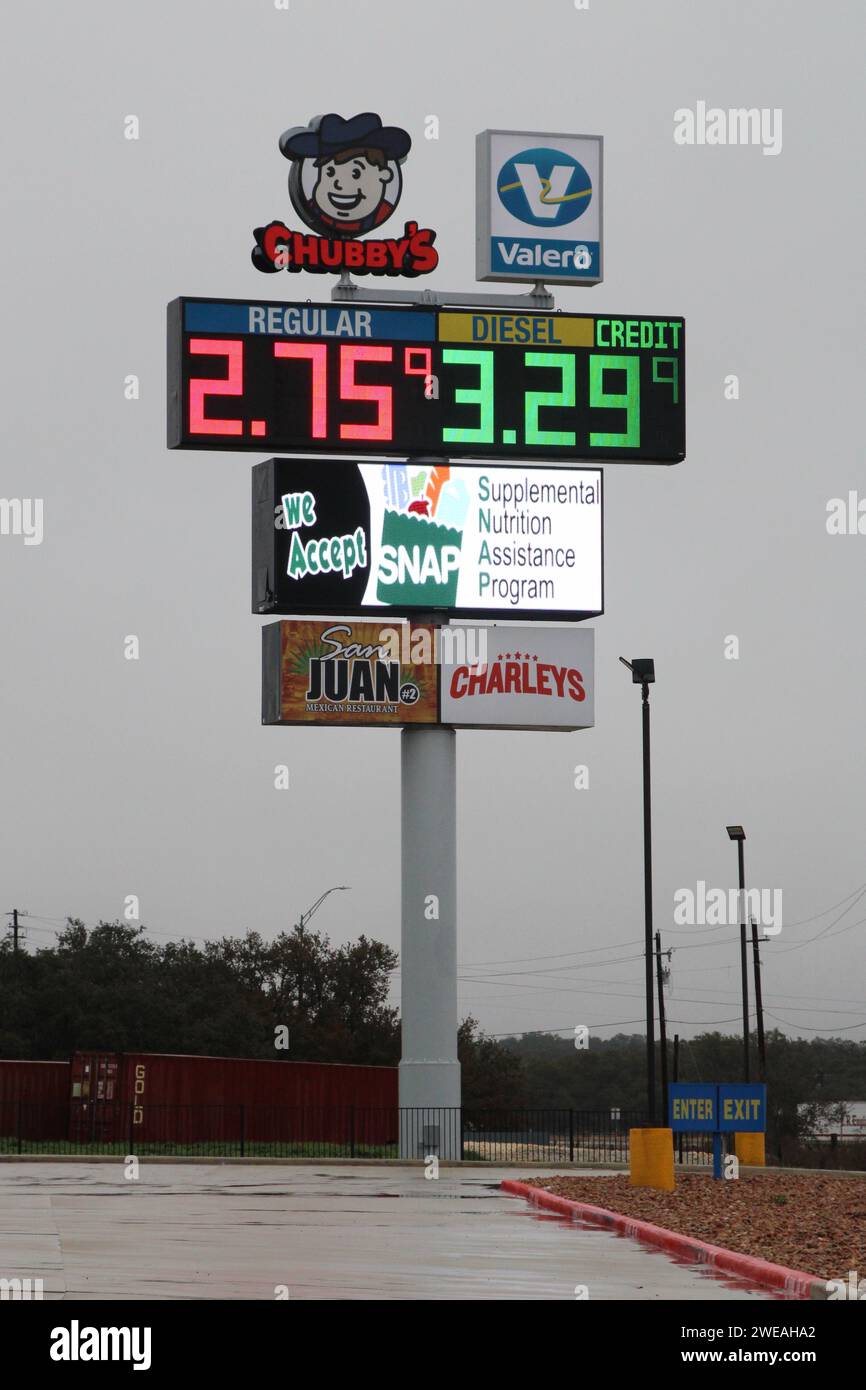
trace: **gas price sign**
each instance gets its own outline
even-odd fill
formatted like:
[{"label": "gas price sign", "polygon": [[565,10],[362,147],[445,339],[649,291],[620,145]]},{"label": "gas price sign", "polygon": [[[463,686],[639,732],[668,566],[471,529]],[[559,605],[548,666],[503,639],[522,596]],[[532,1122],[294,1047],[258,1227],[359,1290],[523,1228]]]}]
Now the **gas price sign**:
[{"label": "gas price sign", "polygon": [[526,458],[564,464],[577,460],[676,463],[685,457],[685,327],[683,318],[457,311],[429,308],[395,308],[178,299],[168,309],[168,447],[356,455],[427,455],[490,459],[520,465]]}]

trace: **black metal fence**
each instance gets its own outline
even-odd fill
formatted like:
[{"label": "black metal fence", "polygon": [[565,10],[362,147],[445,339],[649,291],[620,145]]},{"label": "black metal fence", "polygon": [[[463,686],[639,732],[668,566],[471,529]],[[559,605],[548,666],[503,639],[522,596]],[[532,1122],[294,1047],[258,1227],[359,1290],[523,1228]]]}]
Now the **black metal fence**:
[{"label": "black metal fence", "polygon": [[[629,1129],[645,1124],[642,1112],[621,1110],[587,1111],[559,1109],[481,1110],[471,1108],[291,1107],[253,1105],[164,1105],[74,1101],[66,1104],[0,1101],[0,1154],[124,1154],[209,1157],[338,1158],[368,1157],[425,1159],[432,1156],[499,1163],[578,1164],[627,1164],[629,1157]],[[676,1136],[677,1158],[683,1163],[711,1164],[711,1135]]]}]

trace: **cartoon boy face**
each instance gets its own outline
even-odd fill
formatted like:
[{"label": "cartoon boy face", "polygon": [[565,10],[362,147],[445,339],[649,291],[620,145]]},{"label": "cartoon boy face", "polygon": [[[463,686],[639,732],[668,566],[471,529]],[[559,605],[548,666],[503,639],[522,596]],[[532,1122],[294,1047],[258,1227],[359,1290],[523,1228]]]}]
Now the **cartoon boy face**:
[{"label": "cartoon boy face", "polygon": [[385,190],[394,175],[383,152],[370,148],[342,151],[332,158],[320,158],[316,163],[318,178],[313,194],[315,206],[328,218],[340,222],[358,222],[374,216],[385,198]]}]

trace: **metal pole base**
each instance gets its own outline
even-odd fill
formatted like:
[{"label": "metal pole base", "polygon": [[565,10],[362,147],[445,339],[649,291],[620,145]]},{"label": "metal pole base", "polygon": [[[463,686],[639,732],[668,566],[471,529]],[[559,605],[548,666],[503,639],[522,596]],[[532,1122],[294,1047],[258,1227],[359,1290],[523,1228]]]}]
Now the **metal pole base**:
[{"label": "metal pole base", "polygon": [[[400,1112],[399,1157],[406,1159],[428,1159],[433,1156],[443,1159],[458,1160],[462,1157],[461,1114],[461,1085],[460,1064],[455,1061],[405,1061],[399,1065],[399,1090]],[[437,1104],[431,1105],[430,1101],[435,1095]]]},{"label": "metal pole base", "polygon": [[417,727],[404,729],[401,735],[402,814],[401,997],[401,1061],[399,1069],[400,1157],[460,1159],[460,1067],[457,1057],[456,870],[456,735],[451,729]]}]

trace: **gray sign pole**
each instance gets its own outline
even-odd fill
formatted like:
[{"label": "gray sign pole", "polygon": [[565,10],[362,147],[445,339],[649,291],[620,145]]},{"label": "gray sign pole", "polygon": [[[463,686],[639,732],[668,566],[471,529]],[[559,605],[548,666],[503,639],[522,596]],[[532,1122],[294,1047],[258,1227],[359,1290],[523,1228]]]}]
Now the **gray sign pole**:
[{"label": "gray sign pole", "polygon": [[456,854],[456,732],[451,728],[405,728],[401,734],[401,814],[402,836],[401,973],[402,1053],[399,1069],[400,1157],[460,1159],[462,1138],[460,1065],[457,1058]]}]

